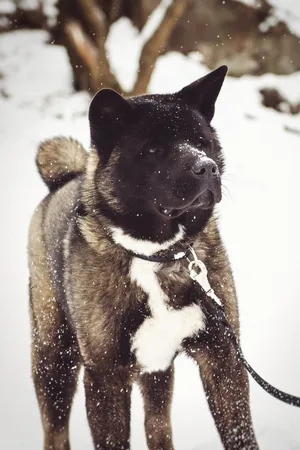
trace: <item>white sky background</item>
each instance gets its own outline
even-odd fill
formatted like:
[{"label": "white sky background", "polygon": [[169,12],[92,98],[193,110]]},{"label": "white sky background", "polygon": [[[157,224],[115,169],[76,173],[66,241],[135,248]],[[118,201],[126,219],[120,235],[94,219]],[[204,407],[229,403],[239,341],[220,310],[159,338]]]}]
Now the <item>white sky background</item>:
[{"label": "white sky background", "polygon": [[[294,101],[300,100],[300,73],[289,76],[244,77],[240,79],[227,78],[219,99],[213,124],[217,129],[226,154],[227,172],[223,181],[230,193],[223,198],[220,210],[221,229],[232,262],[239,296],[242,331],[242,345],[246,356],[257,371],[274,385],[293,394],[300,395],[300,357],[299,346],[300,306],[300,237],[299,193],[300,136],[283,130],[285,125],[300,130],[300,116],[293,117],[261,107],[257,88],[264,86],[276,86]],[[87,145],[89,141],[87,115],[89,99],[86,93],[72,93],[71,74],[65,49],[45,44],[46,36],[43,32],[20,31],[0,36],[1,71],[0,90],[10,97],[0,96],[0,149],[1,243],[1,284],[0,345],[2,368],[1,373],[0,448],[12,450],[26,449],[37,450],[42,449],[42,431],[30,374],[30,333],[29,328],[26,247],[28,225],[32,212],[47,191],[37,173],[34,162],[37,145],[41,140],[56,135],[71,135]],[[221,445],[206,404],[196,367],[183,356],[176,361],[176,380],[173,413],[175,450],[219,450]],[[251,381],[251,400],[255,427],[262,450],[294,450],[300,448],[299,422],[300,410],[284,404],[269,396]],[[172,52],[159,60],[150,85],[151,92],[172,92],[205,74],[207,70],[193,59]],[[127,88],[132,84],[134,75],[130,67],[137,55],[136,32],[124,18],[114,26],[108,48]],[[73,450],[92,449],[85,413],[83,389],[80,385],[71,417],[71,441]],[[136,389],[133,396],[132,435],[132,450],[146,450],[141,401]]]}]

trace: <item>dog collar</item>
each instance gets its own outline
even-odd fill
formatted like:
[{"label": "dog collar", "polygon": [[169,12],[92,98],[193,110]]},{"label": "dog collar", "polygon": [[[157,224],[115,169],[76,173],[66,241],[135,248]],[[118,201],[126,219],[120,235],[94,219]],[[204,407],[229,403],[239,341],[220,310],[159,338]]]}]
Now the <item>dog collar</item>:
[{"label": "dog collar", "polygon": [[[191,253],[190,246],[188,246],[185,250],[179,251],[171,251],[167,253],[161,252],[156,253],[158,254],[151,255],[149,256],[137,253],[123,247],[127,252],[130,255],[137,258],[148,261],[160,263],[167,262],[174,262],[188,257]],[[75,207],[75,213],[79,216],[86,216],[87,212],[83,203],[81,202]]]},{"label": "dog collar", "polygon": [[127,250],[128,254],[129,254],[134,257],[153,262],[159,262],[157,263],[167,262],[171,262],[183,259],[188,257],[190,253],[190,246],[186,249],[181,251],[177,251],[169,252],[166,254],[156,254],[148,256],[146,255],[136,253],[129,250]]}]

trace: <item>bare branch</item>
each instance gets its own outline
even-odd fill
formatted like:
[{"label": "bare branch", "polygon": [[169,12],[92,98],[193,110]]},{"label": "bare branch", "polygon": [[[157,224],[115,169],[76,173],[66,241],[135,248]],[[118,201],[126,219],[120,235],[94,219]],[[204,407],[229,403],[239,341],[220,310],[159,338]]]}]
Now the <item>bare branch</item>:
[{"label": "bare branch", "polygon": [[109,20],[110,24],[116,20],[120,15],[120,12],[122,4],[122,0],[111,0],[111,5],[109,13]]},{"label": "bare branch", "polygon": [[[97,52],[95,47],[92,41],[87,37],[82,28],[79,22],[74,20],[66,21],[64,28],[67,46],[71,51],[75,53],[77,58],[82,64],[89,75],[89,79],[87,88],[90,87],[93,91],[97,89],[97,87],[94,83],[95,78],[97,79],[96,67],[97,63]],[[74,66],[73,68],[74,72],[75,70]],[[70,59],[72,63],[72,59],[70,58]]]},{"label": "bare branch", "polygon": [[122,93],[122,90],[114,75],[111,73],[107,59],[105,54],[105,58],[101,58],[101,53],[94,43],[85,33],[80,23],[74,20],[68,20],[65,25],[65,36],[71,48],[76,54],[79,59],[86,68],[89,75],[89,86],[92,91],[95,92],[101,88],[106,87],[110,87]]},{"label": "bare branch", "polygon": [[178,21],[182,16],[187,6],[188,0],[174,0],[167,9],[161,23],[153,34],[144,45],[141,53],[139,65],[139,70],[136,82],[132,91],[132,95],[139,95],[146,92],[158,56],[162,53],[165,48],[169,38]]},{"label": "bare branch", "polygon": [[98,74],[96,78],[94,78],[95,83],[98,87],[110,87],[122,93],[122,89],[114,74],[112,73],[106,52],[105,45],[108,29],[108,25],[105,14],[100,6],[98,6],[95,0],[78,0],[78,4],[79,4],[86,21],[88,22],[94,35],[97,48],[97,58],[98,62],[96,66],[93,67],[93,72]]},{"label": "bare branch", "polygon": [[95,39],[99,47],[103,46],[107,36],[108,28],[106,17],[103,11],[97,4],[94,0],[77,0],[85,20],[87,21],[91,28],[92,33],[95,35]]}]

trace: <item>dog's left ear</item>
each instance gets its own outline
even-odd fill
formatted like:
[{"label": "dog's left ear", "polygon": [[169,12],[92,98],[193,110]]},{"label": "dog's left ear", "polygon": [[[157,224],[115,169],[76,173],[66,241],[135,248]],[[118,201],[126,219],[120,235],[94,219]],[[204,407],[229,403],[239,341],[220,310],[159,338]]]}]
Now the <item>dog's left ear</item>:
[{"label": "dog's left ear", "polygon": [[91,142],[96,148],[99,154],[108,156],[112,150],[118,138],[123,131],[131,113],[132,109],[128,101],[112,89],[102,89],[93,97],[89,110],[89,117],[91,137]]},{"label": "dog's left ear", "polygon": [[214,115],[216,101],[222,86],[224,79],[228,70],[227,66],[224,65],[182,89],[177,95],[187,104],[192,106],[205,116],[209,123],[211,121]]}]

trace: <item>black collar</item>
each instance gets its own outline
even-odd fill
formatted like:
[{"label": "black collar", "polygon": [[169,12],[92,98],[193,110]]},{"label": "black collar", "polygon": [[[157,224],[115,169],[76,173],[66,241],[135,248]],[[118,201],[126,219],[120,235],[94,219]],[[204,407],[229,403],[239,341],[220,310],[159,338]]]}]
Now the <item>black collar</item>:
[{"label": "black collar", "polygon": [[190,252],[190,248],[189,247],[181,251],[169,251],[168,253],[164,254],[160,253],[148,256],[146,255],[136,253],[127,249],[126,249],[129,254],[134,257],[153,262],[159,262],[157,263],[168,262],[172,262],[186,258],[187,258]]}]

